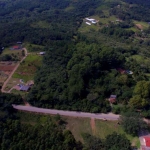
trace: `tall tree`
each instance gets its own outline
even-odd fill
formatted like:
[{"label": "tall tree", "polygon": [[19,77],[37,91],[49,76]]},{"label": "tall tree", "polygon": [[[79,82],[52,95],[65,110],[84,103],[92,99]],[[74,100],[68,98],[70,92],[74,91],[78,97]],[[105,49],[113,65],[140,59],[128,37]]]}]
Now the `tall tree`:
[{"label": "tall tree", "polygon": [[147,125],[143,120],[139,114],[134,112],[127,112],[125,113],[120,117],[120,121],[121,125],[127,133],[132,135],[137,136],[140,130],[147,129]]}]

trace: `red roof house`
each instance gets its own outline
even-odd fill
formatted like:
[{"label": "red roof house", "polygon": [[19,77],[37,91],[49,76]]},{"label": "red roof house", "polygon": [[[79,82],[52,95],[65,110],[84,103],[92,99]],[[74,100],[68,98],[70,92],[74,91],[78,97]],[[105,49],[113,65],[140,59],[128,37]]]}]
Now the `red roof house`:
[{"label": "red roof house", "polygon": [[13,49],[19,49],[19,47],[20,46],[17,45],[13,46]]},{"label": "red roof house", "polygon": [[115,103],[116,101],[116,97],[118,96],[114,95],[110,95],[109,102],[111,103]]},{"label": "red roof house", "polygon": [[150,147],[150,136],[147,136],[143,137],[144,142],[146,147]]}]

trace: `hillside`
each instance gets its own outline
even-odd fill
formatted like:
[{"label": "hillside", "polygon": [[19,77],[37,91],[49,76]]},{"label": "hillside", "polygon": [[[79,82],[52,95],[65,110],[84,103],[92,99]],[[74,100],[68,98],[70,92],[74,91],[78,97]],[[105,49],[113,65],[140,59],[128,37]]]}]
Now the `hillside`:
[{"label": "hillside", "polygon": [[[150,129],[143,120],[143,117],[150,118],[150,48],[150,0],[47,0],[0,0],[0,86],[5,85],[4,91],[7,93],[0,92],[0,149],[5,150],[25,150],[49,150],[64,150],[118,150],[130,150],[134,148],[140,147],[139,138],[139,131]],[[12,104],[22,104],[45,108],[57,109],[72,111],[77,111],[80,117],[60,117],[59,115],[53,116],[21,112],[13,109]],[[90,112],[97,116],[97,113],[115,113],[121,116],[117,121],[108,121],[106,117],[101,120],[97,120],[93,118],[81,118],[81,112]],[[7,79],[10,79],[5,86]]]}]

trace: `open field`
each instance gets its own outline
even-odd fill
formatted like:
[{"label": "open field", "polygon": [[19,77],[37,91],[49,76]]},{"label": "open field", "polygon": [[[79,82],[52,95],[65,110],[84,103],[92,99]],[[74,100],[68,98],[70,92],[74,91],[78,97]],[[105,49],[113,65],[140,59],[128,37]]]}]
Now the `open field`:
[{"label": "open field", "polygon": [[20,79],[15,78],[11,78],[7,84],[5,88],[6,91],[10,90],[11,88],[18,84],[20,84]]},{"label": "open field", "polygon": [[97,31],[111,22],[114,22],[115,23],[117,19],[115,16],[111,16],[106,18],[100,18],[97,16],[91,16],[88,18],[93,18],[99,21],[98,22],[97,24],[87,25],[85,22],[87,21],[83,20],[83,22],[80,28],[79,27],[79,32],[90,32]]},{"label": "open field", "polygon": [[22,50],[21,49],[17,50],[10,50],[10,48],[5,48],[0,56],[2,57],[2,56],[6,55],[6,54],[11,56],[11,57],[15,59],[20,60],[24,57],[22,53]]},{"label": "open field", "polygon": [[40,66],[42,62],[42,56],[40,56],[35,54],[31,54],[26,57],[26,58],[20,65],[16,71],[13,76],[13,78],[16,78],[23,79],[26,83],[28,80],[32,80],[36,71],[39,66],[40,68]]},{"label": "open field", "polygon": [[149,26],[150,25],[146,22],[138,21],[134,20],[133,23],[139,27],[139,29],[144,30],[142,29],[147,29]]}]

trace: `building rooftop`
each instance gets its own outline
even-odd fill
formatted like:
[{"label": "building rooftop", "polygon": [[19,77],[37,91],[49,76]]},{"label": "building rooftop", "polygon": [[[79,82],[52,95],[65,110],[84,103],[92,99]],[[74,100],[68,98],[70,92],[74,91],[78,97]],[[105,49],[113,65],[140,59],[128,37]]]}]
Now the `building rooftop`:
[{"label": "building rooftop", "polygon": [[149,147],[150,150],[150,136],[146,136],[145,135],[144,140],[146,147]]},{"label": "building rooftop", "polygon": [[20,91],[28,91],[30,88],[30,86],[24,85],[23,85],[20,87]]}]

